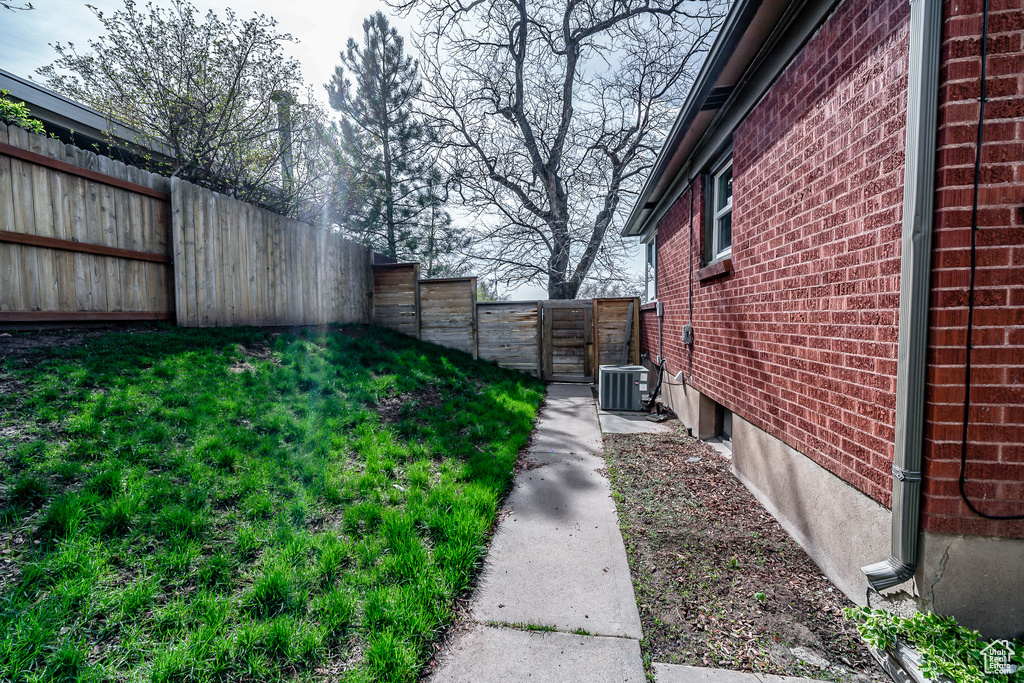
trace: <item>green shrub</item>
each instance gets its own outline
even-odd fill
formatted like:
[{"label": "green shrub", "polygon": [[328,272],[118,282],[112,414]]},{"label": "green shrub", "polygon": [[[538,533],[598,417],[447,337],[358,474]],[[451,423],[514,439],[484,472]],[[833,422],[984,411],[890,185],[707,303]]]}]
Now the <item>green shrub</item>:
[{"label": "green shrub", "polygon": [[36,134],[46,134],[42,122],[35,118],[31,117],[29,107],[23,102],[15,102],[9,99],[9,91],[4,89],[0,89],[0,118],[4,123],[16,125]]},{"label": "green shrub", "polygon": [[1024,641],[1016,638],[1014,661],[1018,666],[1017,672],[1009,675],[985,673],[983,651],[988,644],[978,632],[961,626],[951,617],[930,613],[916,613],[907,619],[882,610],[873,610],[863,606],[844,609],[846,617],[855,622],[862,637],[871,647],[882,650],[893,647],[898,638],[913,646],[921,656],[920,669],[927,678],[947,676],[957,683],[1003,683],[1024,681]]}]

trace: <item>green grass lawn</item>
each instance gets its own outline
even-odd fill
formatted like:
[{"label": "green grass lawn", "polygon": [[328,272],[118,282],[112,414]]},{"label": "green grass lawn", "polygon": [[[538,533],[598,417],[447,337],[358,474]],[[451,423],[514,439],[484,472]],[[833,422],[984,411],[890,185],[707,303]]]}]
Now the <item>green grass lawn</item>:
[{"label": "green grass lawn", "polygon": [[453,598],[470,585],[500,500],[510,485],[515,458],[532,429],[543,387],[524,375],[375,328],[355,327],[274,335],[254,329],[200,330],[168,329],[150,333],[113,333],[79,343],[0,360],[0,680],[167,681],[260,680],[415,681],[434,635],[450,621]]}]

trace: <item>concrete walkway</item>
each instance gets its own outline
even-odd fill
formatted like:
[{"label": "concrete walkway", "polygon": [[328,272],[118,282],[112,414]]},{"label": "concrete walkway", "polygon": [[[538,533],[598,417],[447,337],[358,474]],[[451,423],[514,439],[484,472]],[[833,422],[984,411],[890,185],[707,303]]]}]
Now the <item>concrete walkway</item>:
[{"label": "concrete walkway", "polygon": [[[590,385],[550,385],[527,458],[531,465],[518,474],[505,505],[506,515],[495,533],[471,607],[472,626],[458,634],[438,657],[439,665],[430,679],[433,683],[645,683],[640,647],[641,625],[609,480],[605,474],[601,430],[618,433],[668,431],[670,427],[639,420],[636,415],[601,413],[600,423]],[[653,664],[658,683],[793,683],[804,680],[694,667]]]},{"label": "concrete walkway", "polygon": [[[551,385],[527,456],[534,469],[525,469],[517,477],[505,507],[509,514],[498,525],[472,605],[473,628],[459,635],[444,654],[432,679],[436,683],[536,681],[542,683],[596,682],[643,683],[645,676],[640,655],[641,625],[608,478],[598,471],[604,466],[600,428],[590,386]],[[523,629],[533,626],[557,629],[554,633]]]}]

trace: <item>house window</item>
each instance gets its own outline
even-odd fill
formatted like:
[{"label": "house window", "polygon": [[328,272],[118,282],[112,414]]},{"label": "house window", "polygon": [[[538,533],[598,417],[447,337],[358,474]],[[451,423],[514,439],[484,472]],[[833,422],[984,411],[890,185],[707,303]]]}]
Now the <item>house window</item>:
[{"label": "house window", "polygon": [[645,271],[645,300],[650,301],[657,299],[657,240],[655,236],[653,240],[645,245],[646,250]]},{"label": "house window", "polygon": [[732,197],[733,175],[731,157],[710,174],[710,228],[708,236],[710,247],[707,255],[710,262],[729,256],[731,251]]}]

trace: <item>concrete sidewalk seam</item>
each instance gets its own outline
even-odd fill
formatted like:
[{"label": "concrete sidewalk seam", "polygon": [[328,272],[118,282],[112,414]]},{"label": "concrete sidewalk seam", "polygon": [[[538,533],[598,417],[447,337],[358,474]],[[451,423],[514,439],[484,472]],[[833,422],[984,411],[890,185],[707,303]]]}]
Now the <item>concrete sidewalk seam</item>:
[{"label": "concrete sidewalk seam", "polygon": [[[470,618],[469,622],[485,626],[495,628],[502,628],[512,630],[536,633],[560,633],[568,635],[583,637],[608,638],[615,638],[635,641],[639,642],[641,639],[626,635],[606,635],[592,632],[580,633],[571,630],[567,631],[552,625],[546,624],[528,624],[524,626],[513,622],[481,621]],[[540,628],[530,628],[532,626]]]}]

